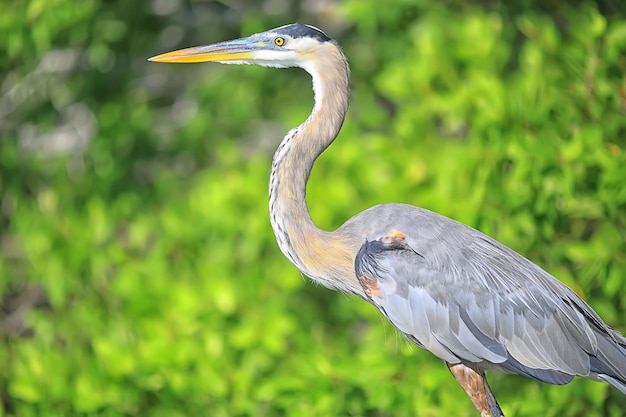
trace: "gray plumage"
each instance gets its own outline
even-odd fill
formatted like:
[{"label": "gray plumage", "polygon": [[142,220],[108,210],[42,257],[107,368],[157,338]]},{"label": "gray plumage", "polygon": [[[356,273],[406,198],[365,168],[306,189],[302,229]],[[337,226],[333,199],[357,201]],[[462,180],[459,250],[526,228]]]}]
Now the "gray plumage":
[{"label": "gray plumage", "polygon": [[[553,384],[567,384],[576,375],[609,382],[626,394],[626,339],[606,325],[594,311],[573,291],[530,261],[491,238],[472,228],[424,209],[400,204],[389,204],[374,207],[350,219],[342,228],[346,234],[356,227],[362,233],[363,225],[369,224],[365,240],[356,257],[355,268],[356,277],[374,280],[380,284],[380,295],[369,298],[407,338],[449,363],[477,364],[485,370],[499,369]],[[405,236],[403,240],[383,242],[391,230],[398,230]]]},{"label": "gray plumage", "polygon": [[150,59],[161,62],[197,62],[212,61],[229,64],[254,64],[271,67],[301,67],[312,75],[316,106],[306,121],[285,136],[274,156],[270,178],[270,221],[280,249],[297,268],[316,282],[330,288],[355,294],[376,306],[408,339],[443,359],[482,416],[504,416],[485,378],[486,370],[502,370],[553,384],[567,384],[577,375],[608,382],[626,394],[626,339],[606,325],[594,311],[570,289],[534,264],[491,238],[467,226],[427,210],[402,204],[387,204],[374,207],[355,216],[334,232],[320,230],[312,221],[306,203],[306,184],[315,160],[336,138],[347,111],[349,94],[347,61],[337,44],[318,29],[307,25],[292,24],[244,38],[170,52]]}]

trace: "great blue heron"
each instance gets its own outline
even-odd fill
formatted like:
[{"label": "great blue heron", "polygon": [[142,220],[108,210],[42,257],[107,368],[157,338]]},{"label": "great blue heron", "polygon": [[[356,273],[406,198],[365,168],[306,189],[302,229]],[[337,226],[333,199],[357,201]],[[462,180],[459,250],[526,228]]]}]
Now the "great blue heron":
[{"label": "great blue heron", "polygon": [[442,359],[482,416],[504,416],[485,378],[485,371],[496,370],[515,373],[550,384],[568,384],[575,375],[608,382],[626,394],[626,338],[612,329],[573,291],[529,260],[475,229],[425,209],[403,204],[384,204],[373,207],[353,217],[334,232],[320,230],[312,221],[306,203],[306,184],[315,160],[336,138],[347,111],[349,94],[347,61],[338,45],[316,27],[300,24],[291,24],[244,38],[180,50],[153,57],[151,61],[181,63],[212,61],[227,64],[254,64],[278,68],[301,67],[312,76],[315,104],[312,113],[303,124],[289,131],[274,154],[270,179],[270,220],[281,251],[297,268],[314,281],[327,287],[355,294],[377,307],[407,339]]}]

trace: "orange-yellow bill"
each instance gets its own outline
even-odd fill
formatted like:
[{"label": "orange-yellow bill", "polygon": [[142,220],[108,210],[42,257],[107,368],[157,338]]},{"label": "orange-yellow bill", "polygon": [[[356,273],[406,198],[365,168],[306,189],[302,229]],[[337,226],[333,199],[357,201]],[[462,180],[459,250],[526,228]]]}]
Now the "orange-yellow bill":
[{"label": "orange-yellow bill", "polygon": [[253,58],[256,50],[260,49],[260,45],[249,42],[246,38],[223,42],[210,45],[200,46],[182,49],[166,53],[149,58],[149,61],[169,63],[188,63],[213,62],[246,61]]}]

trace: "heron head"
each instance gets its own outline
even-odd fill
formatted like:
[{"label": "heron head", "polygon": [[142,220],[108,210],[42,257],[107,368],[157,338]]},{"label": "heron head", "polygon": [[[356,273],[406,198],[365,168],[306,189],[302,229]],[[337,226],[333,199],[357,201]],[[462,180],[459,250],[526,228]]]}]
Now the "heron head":
[{"label": "heron head", "polygon": [[334,43],[320,30],[312,26],[297,23],[280,27],[243,38],[173,51],[150,58],[150,61],[169,63],[217,62],[227,64],[254,64],[263,66],[283,68],[290,67],[306,67],[308,62],[315,59],[315,52],[319,51],[323,46]]}]

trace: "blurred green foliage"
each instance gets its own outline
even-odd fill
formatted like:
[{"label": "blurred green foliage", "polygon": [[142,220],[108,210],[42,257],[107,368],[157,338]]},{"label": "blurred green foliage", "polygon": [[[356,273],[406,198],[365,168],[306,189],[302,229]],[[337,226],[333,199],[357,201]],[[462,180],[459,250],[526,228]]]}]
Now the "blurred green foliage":
[{"label": "blurred green foliage", "polygon": [[[310,81],[303,71],[213,65],[171,66],[148,63],[145,58],[171,49],[241,36],[297,20],[317,24],[340,42],[352,66],[353,106],[338,142],[318,161],[308,189],[313,218],[324,228],[334,228],[358,211],[383,201],[400,201],[423,206],[472,225],[532,259],[582,294],[612,327],[626,332],[626,14],[618,1],[579,1],[567,7],[558,2],[389,1],[353,0],[336,3],[269,1],[212,2],[26,0],[4,4],[0,18],[1,82],[0,111],[0,332],[0,416],[409,416],[474,415],[473,407],[440,361],[403,341],[369,304],[310,285],[279,253],[267,219],[267,181],[272,151],[287,129],[303,121],[311,107]],[[560,388],[516,377],[494,375],[491,382],[507,416],[623,416],[625,397],[607,385],[581,380]]]}]

